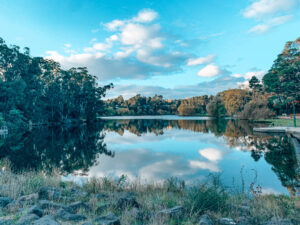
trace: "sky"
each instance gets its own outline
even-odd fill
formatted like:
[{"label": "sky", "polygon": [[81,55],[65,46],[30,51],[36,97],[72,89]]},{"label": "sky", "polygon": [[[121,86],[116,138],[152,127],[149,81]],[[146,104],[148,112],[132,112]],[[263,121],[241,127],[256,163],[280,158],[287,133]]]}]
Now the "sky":
[{"label": "sky", "polygon": [[282,50],[286,42],[296,40],[300,35],[300,0],[212,0],[208,1],[200,0],[150,0],[146,1],[138,0],[42,0],[0,0],[0,37],[4,39],[6,43],[31,48],[31,56],[41,56],[60,62],[64,69],[81,66],[86,66],[90,73],[97,76],[101,85],[113,82],[114,88],[108,92],[107,98],[117,97],[122,94],[126,99],[138,93],[147,96],[160,94],[167,98],[177,99],[206,94],[210,95],[231,88],[236,88],[247,84],[248,80],[255,74],[260,79],[268,71],[276,57]]}]

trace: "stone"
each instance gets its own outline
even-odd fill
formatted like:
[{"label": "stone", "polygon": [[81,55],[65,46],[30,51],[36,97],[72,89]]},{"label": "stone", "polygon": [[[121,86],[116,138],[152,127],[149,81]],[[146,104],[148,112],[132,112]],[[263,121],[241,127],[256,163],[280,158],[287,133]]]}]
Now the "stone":
[{"label": "stone", "polygon": [[88,219],[83,215],[77,214],[73,214],[67,211],[66,210],[61,208],[61,209],[58,210],[55,214],[55,218],[65,221],[70,221],[77,222],[82,221]]},{"label": "stone", "polygon": [[0,208],[3,208],[4,207],[13,201],[11,198],[7,197],[0,197]]},{"label": "stone", "polygon": [[101,214],[110,207],[113,206],[111,204],[107,203],[105,204],[101,204],[103,205],[98,206],[95,212],[97,213],[95,214]]},{"label": "stone", "polygon": [[24,216],[19,219],[16,224],[19,225],[26,225],[30,224],[34,221],[39,219],[40,217],[35,214],[28,214]]},{"label": "stone", "polygon": [[104,216],[99,217],[94,220],[94,223],[97,225],[120,225],[120,220],[112,213],[110,212]]},{"label": "stone", "polygon": [[40,217],[44,216],[43,215],[43,210],[41,209],[36,205],[32,206],[28,211],[29,214],[35,214]]},{"label": "stone", "polygon": [[213,225],[212,219],[206,214],[202,215],[200,218],[199,225]]},{"label": "stone", "polygon": [[237,220],[237,225],[250,225],[254,224],[253,219],[252,219],[249,217],[239,217]]},{"label": "stone", "polygon": [[90,212],[92,209],[89,205],[83,202],[78,201],[80,202],[75,202],[67,206],[66,209],[68,211],[71,213],[76,213],[81,209],[85,211],[86,212]]},{"label": "stone", "polygon": [[39,198],[38,194],[31,194],[29,195],[25,195],[18,198],[17,201],[21,203],[25,202],[31,204],[35,204],[33,203],[37,202],[38,198]]},{"label": "stone", "polygon": [[134,207],[139,208],[139,205],[134,194],[129,192],[129,193],[122,194],[121,197],[120,195],[117,201],[116,207],[119,208],[124,209],[122,208],[130,207]]},{"label": "stone", "polygon": [[33,225],[60,225],[52,216],[48,215],[45,216],[33,222]]},{"label": "stone", "polygon": [[235,205],[231,207],[233,208],[233,210],[237,211],[240,216],[249,216],[250,214],[250,207],[247,205]]},{"label": "stone", "polygon": [[0,225],[10,225],[14,224],[13,220],[9,219],[1,219],[0,217]]},{"label": "stone", "polygon": [[272,219],[262,224],[265,225],[293,225],[292,221],[290,219],[286,219],[278,218],[273,217]]},{"label": "stone", "polygon": [[62,199],[62,191],[59,189],[55,187],[51,187],[45,186],[41,188],[38,193],[38,198],[41,200],[57,200]]},{"label": "stone", "polygon": [[42,209],[46,209],[57,210],[62,208],[66,208],[64,207],[66,206],[58,203],[56,203],[46,200],[41,200],[38,202],[38,206]]},{"label": "stone", "polygon": [[143,220],[145,216],[144,214],[140,209],[133,207],[130,211],[131,218],[132,216],[134,219],[142,221]]},{"label": "stone", "polygon": [[94,225],[90,222],[85,222],[81,225]]},{"label": "stone", "polygon": [[83,198],[88,196],[88,193],[79,189],[75,188],[72,188],[71,191],[71,196],[74,197],[82,197]]},{"label": "stone", "polygon": [[14,200],[14,201],[11,202],[4,207],[5,210],[10,213],[14,213],[19,211],[22,209],[20,209],[22,206],[20,203]]},{"label": "stone", "polygon": [[159,217],[160,216],[173,217],[179,217],[183,216],[184,210],[185,209],[181,206],[175,206],[175,207],[167,209],[162,210],[157,213]]},{"label": "stone", "polygon": [[219,224],[222,225],[236,225],[236,223],[233,219],[229,218],[222,218],[219,220]]},{"label": "stone", "polygon": [[94,195],[94,196],[97,200],[101,200],[106,199],[109,197],[107,194],[99,193],[97,194]]}]

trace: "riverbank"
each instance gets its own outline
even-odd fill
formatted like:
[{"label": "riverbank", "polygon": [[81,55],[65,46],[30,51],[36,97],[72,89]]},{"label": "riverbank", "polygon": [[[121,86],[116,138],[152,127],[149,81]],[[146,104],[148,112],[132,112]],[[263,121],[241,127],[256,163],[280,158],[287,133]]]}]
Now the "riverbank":
[{"label": "riverbank", "polygon": [[160,184],[152,184],[144,185],[137,182],[128,182],[124,176],[117,180],[103,179],[91,179],[81,187],[72,182],[62,182],[59,175],[46,176],[41,173],[33,173],[14,174],[6,167],[1,167],[6,169],[0,173],[0,224],[45,224],[45,221],[51,221],[47,224],[153,224],[235,224],[243,225],[264,224],[282,224],[280,221],[287,225],[300,223],[300,198],[280,195],[262,195],[259,188],[252,188],[248,193],[224,187],[215,176],[210,178],[207,182],[187,187],[180,181],[176,179],[170,179]]},{"label": "riverbank", "polygon": [[[271,125],[269,126],[280,127],[293,127],[293,119],[291,118],[276,118],[274,119],[267,119],[259,120],[255,120],[255,122],[263,123],[267,123]],[[300,118],[297,118],[296,121],[297,127],[300,127]]]}]

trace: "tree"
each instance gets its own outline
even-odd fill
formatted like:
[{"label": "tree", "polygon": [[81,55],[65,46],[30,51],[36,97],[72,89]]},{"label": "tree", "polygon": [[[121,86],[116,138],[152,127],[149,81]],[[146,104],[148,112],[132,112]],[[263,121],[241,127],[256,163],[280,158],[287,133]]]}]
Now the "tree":
[{"label": "tree", "polygon": [[231,89],[221,93],[224,104],[228,115],[232,116],[239,112],[243,110],[244,105],[250,100],[250,97],[248,91],[240,89]]},{"label": "tree", "polygon": [[222,97],[219,95],[218,95],[212,99],[207,105],[206,108],[208,115],[219,118],[226,115],[226,109],[223,102]]},{"label": "tree", "polygon": [[105,94],[108,89],[112,88],[112,84],[106,85],[102,87],[98,86],[96,77],[88,73],[87,69],[83,67],[66,70],[61,69],[59,63],[39,57],[31,57],[29,49],[25,48],[23,54],[18,46],[8,47],[0,37],[0,112],[5,121],[12,125],[20,124],[41,124],[74,122],[82,120],[90,122],[96,119],[97,115],[103,113],[103,103],[101,99]]},{"label": "tree", "polygon": [[278,55],[277,59],[274,62],[271,68],[268,72],[263,78],[263,83],[267,92],[272,93],[275,95],[279,96],[280,99],[286,99],[289,103],[293,105],[294,119],[294,126],[296,126],[295,110],[295,106],[296,102],[300,100],[300,49],[297,40],[294,42],[287,42],[287,43],[282,53]]},{"label": "tree", "polygon": [[262,85],[259,80],[256,76],[252,76],[252,77],[249,82],[249,87],[255,92],[261,92],[262,90]]}]

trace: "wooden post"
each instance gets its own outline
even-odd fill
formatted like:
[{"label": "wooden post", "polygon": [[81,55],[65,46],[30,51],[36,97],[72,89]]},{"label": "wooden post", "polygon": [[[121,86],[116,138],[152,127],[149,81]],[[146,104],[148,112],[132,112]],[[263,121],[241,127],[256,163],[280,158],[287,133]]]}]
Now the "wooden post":
[{"label": "wooden post", "polygon": [[293,101],[293,122],[295,128],[296,126],[296,115],[295,104]]}]

